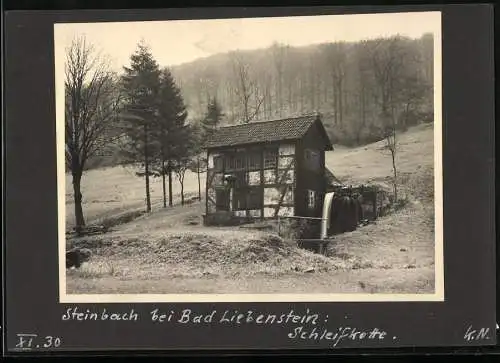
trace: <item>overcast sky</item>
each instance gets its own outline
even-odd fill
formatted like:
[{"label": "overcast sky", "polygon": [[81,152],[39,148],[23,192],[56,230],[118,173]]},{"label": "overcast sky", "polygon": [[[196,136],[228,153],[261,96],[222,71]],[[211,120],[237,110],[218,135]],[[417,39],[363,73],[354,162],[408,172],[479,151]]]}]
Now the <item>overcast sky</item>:
[{"label": "overcast sky", "polygon": [[68,46],[76,35],[85,35],[87,40],[109,57],[113,68],[120,71],[124,65],[129,64],[130,55],[136,50],[138,42],[142,39],[149,45],[155,58],[161,66],[169,66],[189,62],[201,57],[205,57],[218,53],[238,49],[251,49],[264,48],[276,41],[293,46],[300,46],[341,40],[352,41],[399,34],[417,38],[427,32],[435,33],[440,31],[440,13],[432,12],[421,12],[417,13],[407,13],[352,15],[336,15],[297,17],[231,19],[215,20],[190,20],[135,22],[55,24],[55,42],[56,52]]}]

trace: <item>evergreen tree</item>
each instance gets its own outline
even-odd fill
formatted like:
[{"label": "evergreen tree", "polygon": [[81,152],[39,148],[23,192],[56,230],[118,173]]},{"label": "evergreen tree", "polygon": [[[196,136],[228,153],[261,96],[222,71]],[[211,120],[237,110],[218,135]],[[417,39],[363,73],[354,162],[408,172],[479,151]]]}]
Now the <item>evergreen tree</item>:
[{"label": "evergreen tree", "polygon": [[135,53],[130,56],[131,63],[129,67],[124,67],[124,74],[122,78],[124,92],[126,99],[125,110],[124,114],[125,132],[128,137],[129,142],[125,145],[124,152],[128,162],[140,162],[144,165],[145,171],[146,207],[147,212],[151,212],[151,202],[149,176],[150,172],[150,164],[158,145],[155,135],[158,112],[157,109],[157,102],[160,89],[160,72],[159,67],[147,45],[142,42],[140,42]]},{"label": "evergreen tree", "polygon": [[166,208],[166,183],[165,178],[168,174],[169,204],[172,207],[172,173],[179,161],[186,155],[187,151],[186,147],[188,134],[186,130],[186,125],[187,111],[179,89],[170,71],[167,67],[161,72],[160,83],[160,88],[158,102],[158,120],[157,127],[159,146],[159,165],[157,166],[163,178],[163,204]]},{"label": "evergreen tree", "polygon": [[222,108],[215,97],[210,100],[207,106],[206,114],[201,123],[202,128],[202,132],[206,137],[210,137],[217,129],[219,127],[224,115]]},{"label": "evergreen tree", "polygon": [[191,133],[192,155],[194,158],[191,164],[191,170],[197,174],[198,184],[198,199],[201,200],[201,181],[200,174],[206,171],[207,159],[203,154],[205,141],[214,134],[220,125],[225,115],[220,104],[214,96],[213,98],[208,101],[206,113],[203,119],[198,122],[200,124],[191,126]]}]

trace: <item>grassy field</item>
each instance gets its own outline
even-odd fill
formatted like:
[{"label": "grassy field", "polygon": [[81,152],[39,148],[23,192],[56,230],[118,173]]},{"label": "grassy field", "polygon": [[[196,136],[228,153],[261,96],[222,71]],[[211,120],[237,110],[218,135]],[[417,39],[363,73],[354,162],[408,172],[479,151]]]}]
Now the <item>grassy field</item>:
[{"label": "grassy field", "polygon": [[[135,175],[136,170],[131,167],[123,167],[119,166],[86,171],[82,179],[83,210],[87,223],[92,223],[118,214],[122,212],[137,209],[145,209],[145,182],[144,177],[139,177]],[[66,226],[70,229],[74,224],[74,210],[73,193],[71,181],[71,175],[66,174]],[[150,182],[150,189],[153,211],[161,209],[163,204],[162,179],[151,177]],[[187,197],[198,195],[198,175],[188,170],[185,175],[184,190]],[[179,183],[175,177],[173,183],[173,204],[180,204],[180,188]],[[201,189],[204,190],[206,174],[202,173],[200,177]]]},{"label": "grassy field", "polygon": [[[114,227],[110,233],[68,241],[68,245],[76,245],[91,248],[94,254],[92,260],[77,270],[69,270],[67,276],[68,293],[271,293],[275,292],[318,293],[364,292],[369,293],[433,293],[434,286],[433,125],[422,125],[401,135],[397,162],[401,172],[401,193],[409,200],[405,207],[353,232],[336,236],[325,257],[295,247],[292,241],[284,240],[273,234],[240,228],[209,228],[201,225],[202,202],[165,209],[161,208],[161,179],[154,179],[152,195],[155,207],[152,213]],[[136,177],[133,170],[117,167],[90,171],[84,178],[84,211],[89,221],[96,221],[130,210],[144,208],[143,179]],[[372,182],[387,184],[392,171],[390,157],[381,150],[384,143],[377,143],[355,149],[339,148],[327,154],[327,166],[344,182]],[[185,190],[192,195],[198,191],[197,175],[191,174],[186,176]],[[72,196],[68,178],[67,199]],[[66,207],[71,209],[71,200],[67,201]],[[174,188],[177,194],[179,189],[177,181]],[[175,203],[181,201],[176,194]],[[68,218],[68,226],[73,222]]]}]

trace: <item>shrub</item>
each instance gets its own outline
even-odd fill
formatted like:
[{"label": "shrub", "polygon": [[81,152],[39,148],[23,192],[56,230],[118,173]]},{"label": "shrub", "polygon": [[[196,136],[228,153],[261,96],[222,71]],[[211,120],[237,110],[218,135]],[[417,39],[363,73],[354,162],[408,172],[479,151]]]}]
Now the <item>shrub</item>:
[{"label": "shrub", "polygon": [[319,221],[317,220],[293,219],[281,219],[279,228],[280,236],[286,240],[293,240],[295,241],[300,239],[315,238],[319,237],[318,233]]},{"label": "shrub", "polygon": [[394,209],[396,210],[400,210],[407,206],[409,202],[408,198],[404,197],[406,198],[398,198],[398,199],[394,204]]}]

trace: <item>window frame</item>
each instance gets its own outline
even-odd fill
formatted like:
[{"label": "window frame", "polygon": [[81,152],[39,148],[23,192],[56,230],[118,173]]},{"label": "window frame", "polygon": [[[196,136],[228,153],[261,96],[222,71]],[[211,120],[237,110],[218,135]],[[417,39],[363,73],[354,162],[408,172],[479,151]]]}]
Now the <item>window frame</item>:
[{"label": "window frame", "polygon": [[258,152],[254,150],[249,150],[246,159],[246,169],[249,171],[257,171],[261,169],[262,167],[262,160],[261,162],[262,157],[261,153]]},{"label": "window frame", "polygon": [[263,165],[263,169],[269,169],[276,168],[278,167],[279,149],[278,147],[276,147],[271,148],[265,148],[264,150],[263,161],[264,161]]},{"label": "window frame", "polygon": [[317,193],[315,190],[307,189],[307,208],[311,210],[316,209],[317,207]]}]

